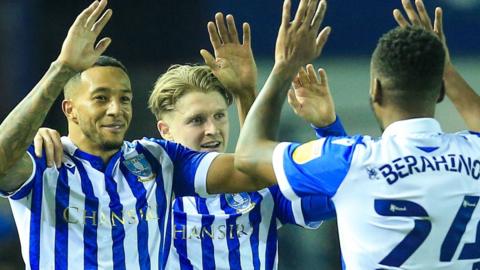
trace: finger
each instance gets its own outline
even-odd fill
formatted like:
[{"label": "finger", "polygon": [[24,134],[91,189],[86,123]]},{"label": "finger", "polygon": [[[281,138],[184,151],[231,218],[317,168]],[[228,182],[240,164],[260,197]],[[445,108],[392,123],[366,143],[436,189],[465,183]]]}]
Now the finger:
[{"label": "finger", "polygon": [[79,25],[83,26],[86,25],[86,22],[89,17],[92,13],[97,7],[99,3],[97,0],[96,0],[93,2],[77,16],[73,25]]},{"label": "finger", "polygon": [[396,9],[393,12],[393,14],[394,18],[398,25],[402,28],[408,27],[410,25],[409,23],[402,14],[400,10]]},{"label": "finger", "polygon": [[287,96],[287,100],[289,104],[295,112],[296,114],[298,110],[301,106],[300,103],[297,98],[295,92],[295,90],[291,89],[288,92]]},{"label": "finger", "polygon": [[51,138],[52,138],[54,146],[54,160],[57,167],[58,168],[62,167],[61,166],[63,154],[63,146],[61,142],[60,134],[56,131],[54,130],[50,130],[49,133]]},{"label": "finger", "polygon": [[248,23],[244,23],[243,26],[243,45],[251,46],[251,32],[250,25]]},{"label": "finger", "polygon": [[307,70],[307,74],[310,82],[313,83],[320,83],[313,66],[312,64],[308,64],[306,70]]},{"label": "finger", "polygon": [[329,27],[325,27],[319,34],[316,40],[316,47],[317,57],[320,55],[323,49],[323,48],[328,40],[328,38],[331,32],[331,28]]},{"label": "finger", "polygon": [[219,13],[216,14],[215,17],[216,24],[220,38],[223,42],[223,43],[227,43],[231,42],[230,38],[229,37],[228,31],[225,23],[223,14],[219,12]]},{"label": "finger", "polygon": [[428,30],[432,30],[432,23],[424,4],[422,0],[416,0],[416,2],[415,2],[422,25]]},{"label": "finger", "polygon": [[321,68],[318,71],[320,78],[320,84],[323,86],[327,86],[327,87],[323,87],[321,88],[327,89],[328,92],[328,80],[327,74],[325,70]]},{"label": "finger", "polygon": [[302,87],[303,87],[303,86],[299,78],[299,76],[297,73],[297,77],[296,75],[292,82],[292,85],[294,89],[298,89]]},{"label": "finger", "polygon": [[232,43],[239,44],[239,42],[238,33],[235,24],[234,17],[230,14],[226,16],[227,25],[228,29],[229,39],[230,39]]},{"label": "finger", "polygon": [[306,71],[304,67],[302,67],[299,72],[298,74],[300,83],[304,86],[306,86],[310,84],[310,81]]},{"label": "finger", "polygon": [[284,0],[282,15],[281,29],[282,28],[288,27],[291,17],[291,0]]},{"label": "finger", "polygon": [[208,33],[209,33],[210,41],[214,50],[217,50],[220,46],[221,48],[221,42],[220,37],[218,34],[217,29],[214,23],[213,22],[209,22],[207,25]]},{"label": "finger", "polygon": [[308,1],[310,0],[300,0],[300,3],[297,10],[296,14],[292,23],[292,27],[293,27],[297,28],[301,26],[304,21],[305,15],[306,15],[306,11],[308,6]]},{"label": "finger", "polygon": [[318,0],[310,0],[310,3],[309,3],[305,18],[305,25],[310,26],[312,25],[312,19],[314,16],[314,15],[318,9]]},{"label": "finger", "polygon": [[40,134],[39,135],[38,131],[34,138],[34,149],[35,155],[39,158],[43,157],[42,156],[43,148],[43,140]]},{"label": "finger", "polygon": [[45,152],[46,156],[47,166],[49,167],[53,167],[54,163],[54,147],[52,139],[50,137],[47,132],[47,134],[42,134],[42,139]]},{"label": "finger", "polygon": [[410,1],[411,0],[402,0],[402,3],[406,13],[411,23],[411,24],[416,26],[420,25],[420,20],[417,14]]},{"label": "finger", "polygon": [[98,36],[111,18],[113,13],[111,9],[108,9],[102,16],[93,26],[91,29],[91,31],[95,32]]},{"label": "finger", "polygon": [[322,0],[319,5],[317,9],[316,13],[314,17],[311,25],[314,31],[318,32],[319,29],[321,24],[322,23],[325,16],[326,11],[327,7],[327,2],[324,0]]},{"label": "finger", "polygon": [[104,53],[111,43],[112,39],[107,37],[102,39],[96,44],[95,51],[99,57],[101,55]]},{"label": "finger", "polygon": [[212,70],[216,70],[217,69],[217,65],[216,65],[214,56],[209,52],[206,50],[202,49],[200,52],[200,53],[204,60],[206,65],[210,67]]},{"label": "finger", "polygon": [[88,29],[92,29],[93,26],[97,20],[103,12],[104,11],[108,1],[106,0],[101,0],[97,6],[87,19],[86,22],[85,27]]},{"label": "finger", "polygon": [[442,40],[442,42],[444,38],[443,21],[443,10],[439,7],[437,7],[435,11],[434,32],[435,31],[437,34]]}]

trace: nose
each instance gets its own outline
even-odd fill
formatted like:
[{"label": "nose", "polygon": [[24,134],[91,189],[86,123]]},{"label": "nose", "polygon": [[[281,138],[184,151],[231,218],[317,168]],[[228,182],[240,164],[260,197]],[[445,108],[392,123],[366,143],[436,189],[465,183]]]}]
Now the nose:
[{"label": "nose", "polygon": [[220,130],[215,120],[213,119],[208,119],[205,123],[205,134],[208,135],[215,135],[219,134]]},{"label": "nose", "polygon": [[121,110],[121,106],[120,102],[116,100],[112,100],[108,105],[107,111],[107,115],[110,116],[116,116],[120,114]]}]

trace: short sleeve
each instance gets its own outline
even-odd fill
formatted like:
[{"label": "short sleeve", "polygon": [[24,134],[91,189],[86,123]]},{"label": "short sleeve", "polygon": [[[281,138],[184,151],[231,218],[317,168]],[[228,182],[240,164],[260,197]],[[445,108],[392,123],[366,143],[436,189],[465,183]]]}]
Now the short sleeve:
[{"label": "short sleeve", "polygon": [[41,176],[43,175],[43,171],[47,168],[46,164],[45,153],[43,153],[42,158],[37,158],[34,152],[34,146],[32,145],[28,148],[27,152],[33,163],[33,168],[31,174],[25,182],[15,191],[7,192],[0,191],[0,197],[9,198],[15,200],[19,200],[29,195],[32,190],[34,185],[37,181],[41,181]]},{"label": "short sleeve", "polygon": [[291,201],[286,198],[280,191],[278,186],[274,186],[269,189],[272,195],[275,203],[275,214],[282,224],[293,224],[301,226],[305,228],[314,229],[318,228],[321,224],[323,220],[334,216],[334,209],[326,196],[317,196],[319,199],[313,199],[309,196]]},{"label": "short sleeve", "polygon": [[326,196],[331,199],[335,194],[349,170],[355,148],[362,143],[362,136],[355,137],[328,137],[319,139],[305,144],[285,143],[280,143],[275,149],[273,155],[273,165],[276,177],[281,191],[288,199],[293,200],[307,196],[317,195]]},{"label": "short sleeve", "polygon": [[203,197],[207,197],[211,196],[207,193],[206,184],[207,176],[209,168],[214,159],[219,155],[215,152],[201,152],[195,151],[178,144],[162,140],[161,143],[172,160],[174,168],[173,169],[173,189],[176,196],[192,196],[199,195]]}]

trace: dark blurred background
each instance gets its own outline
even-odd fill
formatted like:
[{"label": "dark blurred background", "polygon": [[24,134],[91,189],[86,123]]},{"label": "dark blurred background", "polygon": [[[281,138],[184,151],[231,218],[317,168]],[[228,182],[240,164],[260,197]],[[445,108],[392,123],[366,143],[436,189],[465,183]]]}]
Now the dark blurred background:
[{"label": "dark blurred background", "polygon": [[[106,53],[121,60],[128,67],[135,94],[134,105],[135,111],[132,125],[128,134],[129,139],[157,135],[153,117],[145,106],[149,92],[156,78],[172,64],[200,62],[199,50],[203,48],[210,49],[206,25],[217,11],[233,14],[239,27],[241,22],[247,21],[251,24],[253,48],[260,72],[259,85],[260,90],[273,64],[274,45],[280,18],[282,1],[278,0],[206,0],[200,1],[186,0],[176,1],[156,0],[120,1],[111,0],[109,5],[113,10],[113,17],[104,31],[104,36],[112,36],[113,42]],[[368,106],[369,68],[369,57],[380,35],[396,25],[392,17],[392,10],[400,5],[400,0],[380,1],[330,0],[326,18],[324,24],[333,26],[333,32],[321,58],[315,64],[326,68],[339,114],[350,133],[366,133],[372,135],[380,135]],[[67,31],[76,16],[91,1],[75,0],[64,1],[28,0],[0,0],[0,119],[4,119],[8,113],[32,88],[57,56]],[[453,62],[475,89],[480,89],[480,0],[424,0],[431,15],[435,5],[440,4],[444,7],[444,23]],[[280,231],[279,255],[280,269],[340,269],[340,254],[334,221],[328,221],[319,230],[309,231],[287,226]],[[23,269],[18,238],[7,200],[0,198],[0,269]],[[281,140],[303,141],[315,138],[307,125],[299,125],[290,109],[286,107],[280,133]],[[446,101],[439,109],[437,115],[447,131],[452,131],[466,128],[450,102]],[[66,136],[66,122],[60,109],[59,100],[48,117],[45,126],[57,129]],[[234,149],[238,125],[235,110],[231,110],[232,136],[229,149]],[[293,0],[295,7],[299,0]]]}]

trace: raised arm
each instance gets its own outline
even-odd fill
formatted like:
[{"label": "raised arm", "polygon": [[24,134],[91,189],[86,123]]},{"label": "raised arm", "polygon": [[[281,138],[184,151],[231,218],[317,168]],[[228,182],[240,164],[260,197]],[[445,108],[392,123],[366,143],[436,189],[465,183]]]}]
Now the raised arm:
[{"label": "raised arm", "polygon": [[0,126],[0,190],[8,192],[15,190],[25,182],[32,172],[33,168],[33,163],[26,151],[44,120],[49,110],[69,79],[79,72],[91,66],[96,60],[107,48],[111,40],[107,38],[102,39],[95,45],[96,39],[112,15],[111,9],[104,12],[108,0],[94,2],[79,15],[69,30],[58,58],[52,64],[41,80],[25,98],[13,109]]},{"label": "raised arm", "polygon": [[282,21],[277,39],[275,53],[275,63],[270,75],[247,117],[244,127],[241,131],[235,155],[235,164],[238,169],[258,179],[266,179],[272,183],[276,183],[272,165],[272,156],[274,148],[278,144],[274,139],[276,135],[281,109],[291,83],[301,66],[313,61],[321,53],[330,32],[330,28],[326,27],[319,33],[320,28],[326,9],[326,1],[322,0],[319,5],[317,0],[301,0],[294,20],[290,22],[290,11],[291,5],[290,0],[285,0],[283,7]]},{"label": "raised arm", "polygon": [[206,64],[211,68],[213,73],[219,80],[234,96],[238,112],[240,126],[242,126],[249,110],[255,99],[256,94],[257,70],[251,47],[251,38],[250,27],[248,23],[243,23],[243,42],[240,43],[233,15],[226,15],[226,24],[223,13],[217,13],[215,16],[215,23],[210,21],[207,25],[211,43],[214,50],[215,57],[206,50],[202,49],[200,53],[204,59]]},{"label": "raised arm", "polygon": [[395,9],[393,15],[400,27],[404,27],[412,25],[422,27],[436,33],[443,43],[446,51],[446,59],[444,75],[444,84],[446,93],[466,123],[469,129],[476,131],[480,131],[480,97],[473,89],[463,78],[451,62],[450,54],[448,48],[443,28],[443,11],[439,6],[435,10],[435,19],[433,25],[422,0],[415,0],[416,11],[409,0],[402,0],[402,4],[408,19],[403,16],[400,10]]}]

